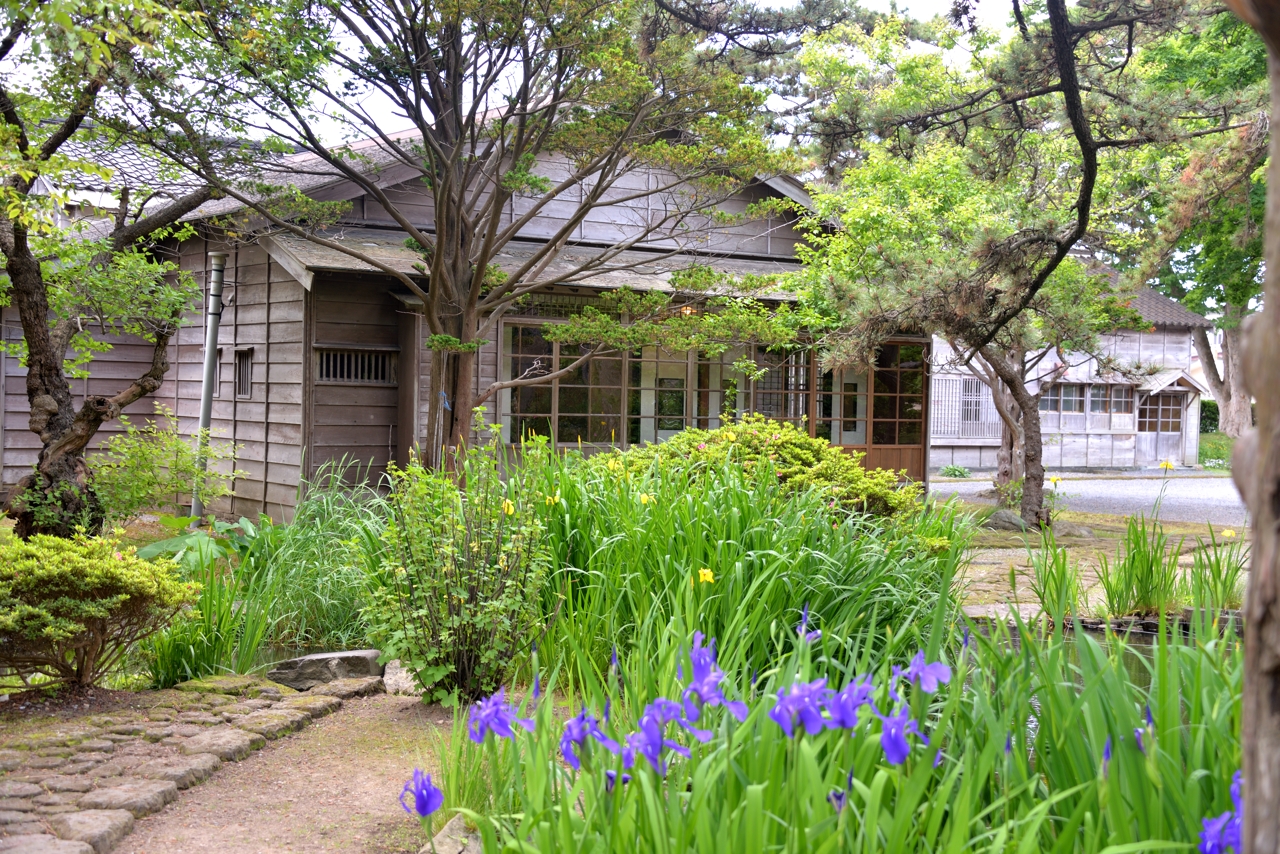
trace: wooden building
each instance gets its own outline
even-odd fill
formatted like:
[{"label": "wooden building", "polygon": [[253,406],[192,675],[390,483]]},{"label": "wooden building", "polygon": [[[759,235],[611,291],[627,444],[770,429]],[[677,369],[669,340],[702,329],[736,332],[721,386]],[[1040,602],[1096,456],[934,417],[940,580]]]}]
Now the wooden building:
[{"label": "wooden building", "polygon": [[[198,236],[174,248],[182,266],[207,288],[210,251],[228,252],[212,426],[215,436],[241,447],[236,467],[245,472],[229,505],[214,508],[230,515],[286,516],[303,481],[334,460],[359,465],[376,481],[389,461],[406,459],[411,448],[436,439],[423,435],[431,361],[417,298],[392,277],[341,252],[279,231],[247,243],[226,244],[206,219],[230,209],[224,200],[196,212]],[[487,421],[499,423],[506,441],[532,431],[550,437],[559,447],[591,449],[659,441],[686,427],[716,427],[727,408],[792,421],[844,447],[864,451],[869,466],[905,470],[912,479],[927,475],[929,341],[903,339],[883,348],[875,371],[819,371],[813,351],[774,353],[747,344],[717,358],[649,349],[593,359],[568,377],[502,392],[488,402]],[[611,287],[668,288],[671,273],[695,263],[733,274],[785,273],[798,269],[793,250],[800,236],[784,218],[738,220],[673,255],[671,246],[659,244],[630,247],[623,258],[629,268],[546,289],[504,320],[500,334],[482,349],[476,389],[520,374],[536,362],[549,373],[576,357],[574,351],[545,340],[541,328],[571,315]],[[312,178],[304,190],[319,200],[349,199],[351,212],[326,236],[351,243],[384,263],[413,276],[420,260],[386,213],[345,180]],[[196,428],[202,375],[204,315],[196,310],[171,344],[172,368],[158,394],[131,407],[134,418],[149,414],[155,400],[175,410],[184,433]],[[3,481],[10,485],[34,464],[39,443],[28,430],[23,368],[0,355],[4,392],[0,420]],[[583,225],[555,263],[571,267],[576,256],[623,244],[628,235],[626,221],[607,210]],[[111,389],[137,373],[148,348],[135,342],[123,342],[95,362],[83,389]],[[761,178],[724,205],[732,213],[771,195],[806,200],[798,181]],[[430,206],[421,183],[390,171],[384,181],[388,193],[430,225]],[[552,231],[535,221],[525,243],[510,243],[498,266],[514,270],[526,249]],[[755,381],[736,373],[731,364],[746,354],[767,370]],[[22,335],[15,309],[2,310],[5,339]]]},{"label": "wooden building", "polygon": [[[1149,329],[1122,331],[1102,336],[1102,352],[1126,367],[1125,373],[1101,373],[1096,360],[1068,353],[1066,372],[1041,395],[1040,410],[1044,440],[1044,464],[1049,469],[1152,468],[1166,462],[1182,467],[1198,464],[1200,398],[1209,392],[1191,372],[1197,360],[1191,330],[1212,325],[1209,321],[1164,296],[1144,287],[1136,293],[1130,305],[1151,325]],[[982,469],[995,469],[1002,428],[989,388],[967,370],[948,364],[953,351],[944,342],[934,341],[935,368],[931,381],[933,396],[930,463],[935,469],[950,464]],[[1050,375],[1062,364],[1052,355],[1036,369],[1040,375]]]}]

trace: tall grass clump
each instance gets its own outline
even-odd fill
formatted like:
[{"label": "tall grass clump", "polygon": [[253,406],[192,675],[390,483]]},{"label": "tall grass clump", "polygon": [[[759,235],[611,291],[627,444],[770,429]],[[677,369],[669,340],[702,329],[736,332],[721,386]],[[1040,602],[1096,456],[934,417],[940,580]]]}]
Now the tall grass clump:
[{"label": "tall grass clump", "polygon": [[[673,622],[660,645],[620,657],[616,667],[570,691],[568,709],[556,708],[553,690],[519,704],[497,697],[471,709],[465,741],[459,725],[444,774],[446,812],[461,811],[478,827],[485,852],[765,852],[1074,852],[1090,854],[1193,849],[1207,831],[1206,819],[1232,809],[1231,780],[1238,767],[1242,649],[1216,635],[1165,633],[1142,655],[1143,678],[1133,678],[1125,661],[1136,653],[1121,638],[1070,637],[1059,628],[1046,638],[1027,625],[958,628],[946,597],[935,597],[936,606],[902,648],[885,652],[865,637],[837,638],[830,629],[818,639],[791,626],[776,636],[769,666],[756,675],[718,655],[719,646]],[[498,783],[486,793],[449,782],[455,776]],[[562,683],[555,668],[542,676],[550,690]]]},{"label": "tall grass clump", "polygon": [[1076,615],[1083,600],[1078,565],[1071,562],[1066,548],[1058,546],[1051,528],[1042,528],[1040,549],[1034,551],[1028,548],[1028,555],[1033,571],[1031,588],[1044,614],[1057,623],[1062,623],[1066,617]]},{"label": "tall grass clump", "polygon": [[1102,554],[1099,573],[1107,610],[1110,616],[1166,614],[1176,606],[1180,589],[1178,560],[1181,542],[1174,547],[1157,519],[1148,520],[1144,515],[1138,518],[1130,517],[1124,537],[1118,546],[1114,564]]},{"label": "tall grass clump", "polygon": [[149,676],[154,687],[167,688],[180,682],[224,672],[247,673],[257,668],[259,652],[271,630],[273,605],[279,594],[277,582],[265,573],[255,572],[252,560],[232,564],[227,549],[205,533],[191,538],[175,557],[185,579],[200,584],[200,592],[194,606],[177,616],[171,624],[148,639],[143,649]]},{"label": "tall grass clump", "polygon": [[1249,558],[1249,548],[1244,540],[1227,538],[1220,542],[1210,527],[1208,544],[1201,538],[1197,538],[1198,547],[1193,554],[1193,565],[1183,597],[1189,601],[1195,601],[1214,611],[1239,608],[1243,604],[1244,574]]},{"label": "tall grass clump", "polygon": [[561,457],[534,443],[523,451],[524,484],[543,520],[553,568],[543,595],[544,612],[553,615],[543,659],[567,661],[566,679],[575,682],[606,671],[615,650],[644,649],[671,623],[718,637],[723,660],[763,670],[773,654],[773,638],[785,626],[795,626],[804,608],[813,627],[845,637],[866,636],[873,645],[885,640],[875,627],[899,627],[931,612],[939,598],[952,595],[939,581],[959,564],[972,526],[953,504],[932,504],[885,519],[851,511],[818,489],[797,490],[782,483],[767,460],[748,470],[731,458],[706,466],[664,465],[659,458],[643,471]]},{"label": "tall grass clump", "polygon": [[362,612],[368,603],[368,575],[380,568],[388,509],[384,496],[364,479],[348,477],[352,467],[344,461],[326,463],[302,489],[291,523],[277,526],[264,521],[260,535],[268,541],[269,554],[262,567],[279,593],[272,606],[273,630],[270,640],[273,645],[307,648],[345,649],[365,644],[369,625]]}]

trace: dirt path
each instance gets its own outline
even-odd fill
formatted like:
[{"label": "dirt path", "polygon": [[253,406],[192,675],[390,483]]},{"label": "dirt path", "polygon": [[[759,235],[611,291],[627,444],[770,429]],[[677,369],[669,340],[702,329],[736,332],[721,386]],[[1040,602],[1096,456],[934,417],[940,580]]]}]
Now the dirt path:
[{"label": "dirt path", "polygon": [[433,732],[451,723],[451,713],[439,707],[426,707],[413,698],[381,694],[347,701],[340,712],[317,720],[301,732],[271,743],[241,762],[225,763],[210,780],[184,793],[177,802],[158,814],[141,820],[116,850],[117,854],[259,854],[271,852],[367,852],[374,854],[416,853],[426,842],[417,824],[404,813],[396,799],[415,764],[436,773],[432,757]]}]

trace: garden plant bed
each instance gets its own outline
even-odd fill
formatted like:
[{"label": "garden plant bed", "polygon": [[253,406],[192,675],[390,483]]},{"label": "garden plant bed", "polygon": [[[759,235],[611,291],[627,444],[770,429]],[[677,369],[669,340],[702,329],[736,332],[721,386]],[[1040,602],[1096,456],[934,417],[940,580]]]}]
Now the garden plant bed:
[{"label": "garden plant bed", "polygon": [[13,853],[55,851],[61,854],[107,854],[133,829],[135,820],[157,812],[178,799],[179,792],[205,780],[224,763],[242,760],[271,740],[298,731],[314,719],[338,710],[345,699],[382,691],[380,678],[340,680],[300,693],[258,677],[224,676],[184,683],[175,689],[136,695],[134,704],[119,703],[116,710],[104,714],[68,715],[69,707],[61,706],[57,715],[4,725],[0,765],[0,849]]}]

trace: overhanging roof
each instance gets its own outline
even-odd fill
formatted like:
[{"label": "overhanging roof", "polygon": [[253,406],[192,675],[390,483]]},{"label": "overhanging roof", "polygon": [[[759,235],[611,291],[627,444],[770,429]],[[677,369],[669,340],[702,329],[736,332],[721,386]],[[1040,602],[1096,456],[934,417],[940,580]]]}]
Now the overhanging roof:
[{"label": "overhanging roof", "polygon": [[[634,250],[610,254],[608,249],[569,246],[559,251],[539,277],[560,283],[606,290],[630,287],[634,289],[671,291],[670,278],[674,272],[696,265],[706,266],[722,274],[768,276],[797,272],[802,268],[795,262],[734,258],[686,253],[673,254]],[[310,289],[316,273],[333,272],[386,274],[381,269],[334,248],[291,235],[278,233],[258,239],[268,254],[306,288]],[[423,263],[421,255],[405,245],[405,235],[398,231],[375,229],[345,229],[323,236],[336,243],[347,243],[354,249],[398,272],[415,277],[424,277],[415,266]],[[510,274],[518,270],[544,245],[510,243],[494,259],[499,268]],[[584,264],[600,257],[609,258],[597,270],[581,271]],[[790,298],[790,294],[776,292],[767,295],[776,298]]]},{"label": "overhanging roof", "polygon": [[1162,391],[1177,383],[1183,384],[1203,395],[1209,394],[1209,390],[1186,370],[1178,369],[1165,369],[1146,378],[1138,387],[1139,391],[1152,394]]}]

